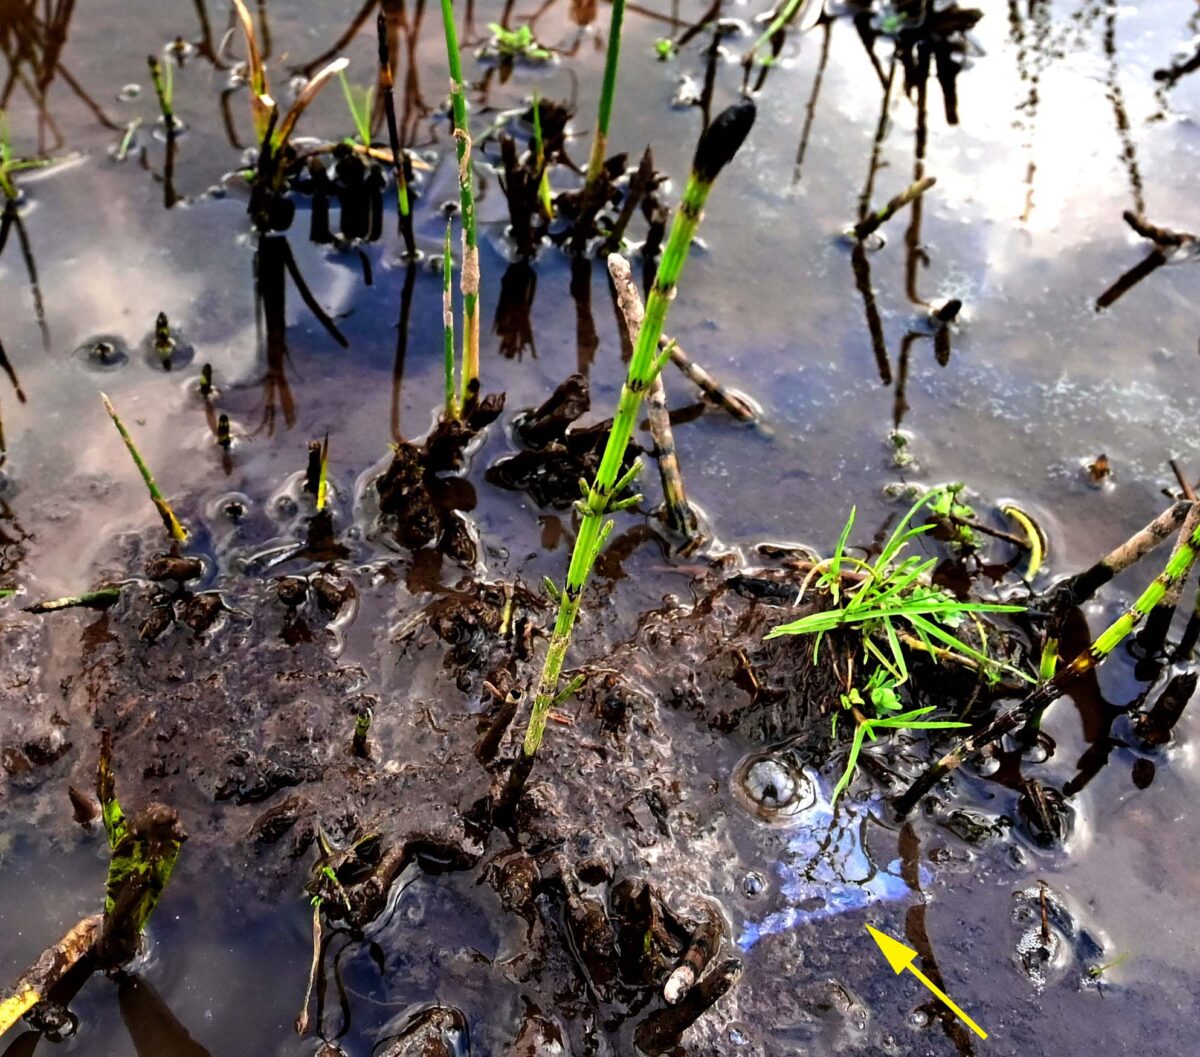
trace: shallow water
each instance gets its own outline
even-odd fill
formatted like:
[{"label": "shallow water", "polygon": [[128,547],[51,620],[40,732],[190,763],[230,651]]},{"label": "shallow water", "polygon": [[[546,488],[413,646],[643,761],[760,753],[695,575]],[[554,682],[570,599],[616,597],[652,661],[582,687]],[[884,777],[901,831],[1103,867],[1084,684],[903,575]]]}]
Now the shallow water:
[{"label": "shallow water", "polygon": [[[1173,456],[1195,473],[1200,440],[1194,267],[1163,266],[1102,312],[1095,300],[1148,250],[1120,219],[1130,208],[1169,228],[1194,229],[1191,184],[1199,149],[1200,82],[1184,76],[1163,100],[1153,76],[1196,31],[1191,3],[988,5],[958,87],[959,124],[949,125],[931,79],[925,171],[939,179],[921,205],[891,220],[869,262],[885,352],[877,358],[848,249],[836,236],[856,216],[883,90],[849,21],[834,22],[801,167],[795,165],[826,30],[788,39],[759,96],[759,120],[746,150],[717,185],[668,327],[693,358],[761,404],[767,429],[741,428],[713,409],[675,429],[685,480],[721,546],[745,550],[764,540],[796,540],[826,551],[855,503],[862,545],[897,510],[883,492],[896,481],[968,481],[983,511],[1013,499],[1036,515],[1050,536],[1048,578],[1085,567],[1160,510]],[[393,440],[423,436],[441,396],[441,282],[423,266],[414,279],[404,362],[396,362],[404,271],[390,212],[384,240],[364,247],[374,285],[364,286],[360,255],[310,244],[303,212],[290,239],[303,274],[350,341],[342,351],[290,291],[286,363],[268,364],[257,337],[246,203],[230,179],[251,136],[244,88],[228,96],[238,142],[228,137],[219,100],[230,73],[196,53],[175,76],[176,107],[184,122],[169,192],[144,58],[177,35],[219,43],[228,21],[220,5],[99,1],[74,13],[42,122],[20,77],[6,108],[14,151],[32,154],[40,140],[63,164],[21,176],[23,220],[45,310],[42,331],[15,234],[0,257],[0,335],[27,401],[0,378],[7,459],[0,468],[0,585],[22,593],[0,606],[0,628],[54,620],[59,630],[4,661],[5,691],[45,711],[65,706],[57,686],[85,662],[68,647],[93,616],[24,617],[18,605],[81,590],[127,563],[154,531],[153,513],[95,394],[108,391],[185,521],[204,528],[197,546],[227,574],[262,575],[258,559],[297,532],[290,506],[309,440],[329,432],[336,516],[361,522],[367,488]],[[1124,655],[1045,721],[1058,750],[1036,775],[1057,785],[1074,780],[1077,827],[1065,850],[1044,852],[1018,836],[972,846],[923,813],[899,830],[869,801],[855,805],[829,849],[821,847],[822,812],[794,826],[765,826],[729,789],[738,761],[755,748],[734,738],[675,746],[681,765],[708,771],[737,846],[713,866],[713,888],[739,937],[759,929],[740,987],[711,1014],[720,1031],[682,1050],[761,1053],[1190,1054],[1197,1006],[1196,714],[1186,714],[1146,789],[1133,783],[1134,752],[1109,740],[1112,715],[1141,691]],[[247,879],[185,852],[138,974],[162,1002],[92,979],[72,1006],[82,1027],[62,1048],[82,1055],[314,1053],[291,1033],[309,962],[309,911],[302,894],[266,910]],[[413,1007],[447,1000],[467,1013],[473,1054],[506,1054],[521,1014],[520,988],[488,968],[522,939],[474,875],[414,876],[375,939],[387,953],[385,968],[347,954],[348,1054],[363,1054]],[[613,406],[624,369],[602,266],[591,269],[595,346],[578,341],[582,309],[565,256],[548,248],[537,259],[530,348],[507,360],[492,329],[507,255],[504,200],[493,174],[482,170],[484,388],[507,391],[506,423],[579,367],[590,371],[595,419]],[[0,979],[11,978],[95,903],[104,869],[99,842],[70,823],[62,769],[45,779],[0,784]],[[701,18],[708,4],[688,2],[629,11],[611,146],[637,154],[649,141],[677,196],[700,126],[698,110],[671,107],[680,75],[703,80],[705,32],[668,63],[653,60],[653,41]],[[577,52],[547,67],[489,76],[471,98],[478,129],[531,95],[576,101],[574,162],[585,162],[608,11],[550,3],[534,23],[543,44]],[[473,457],[474,520],[488,577],[534,584],[565,567],[570,519],[484,481],[482,471],[514,443],[496,426]],[[385,632],[416,609],[417,586],[460,578],[362,537],[350,560],[408,585],[365,598],[339,658],[367,670],[372,688],[402,702],[411,685]],[[419,26],[413,146],[431,152],[417,220],[422,249],[437,254],[444,223],[436,207],[457,197],[443,107],[444,55],[436,9]],[[668,592],[687,599],[699,559],[670,557],[648,532],[601,567],[613,602],[597,612],[594,648],[626,638]],[[1104,952],[1087,965],[1129,956],[1095,985],[1081,983],[1086,961],[1066,956],[1039,990],[1018,965],[1014,894],[1044,880]],[[277,97],[290,74],[333,46],[357,11],[356,4],[264,4]],[[950,993],[991,1035],[983,1044],[932,1013],[916,982],[883,966],[862,925],[868,920],[917,948]],[[905,98],[897,71],[873,201],[878,205],[913,179],[917,100]],[[145,345],[162,310],[197,351],[192,365],[168,375],[146,362]],[[225,461],[193,390],[198,363],[211,363],[236,440]],[[923,333],[928,301],[963,299],[945,367]],[[1011,782],[959,781],[956,806],[1011,815]],[[337,137],[350,131],[336,87],[303,116],[303,135]],[[716,105],[735,99],[748,36],[730,35],[717,72]],[[128,364],[98,373],[73,352],[102,334],[127,344]],[[1093,630],[1153,573],[1135,569],[1086,611]],[[373,18],[345,48],[356,84],[374,75]],[[92,766],[90,717],[70,715],[72,775]],[[30,41],[12,0],[0,6],[0,41]],[[1083,467],[1104,452],[1114,468],[1104,488],[1090,485]],[[890,433],[900,419],[914,463],[897,468]],[[126,161],[112,158],[126,122],[144,120]],[[5,745],[23,739],[26,711],[0,719]],[[666,375],[673,408],[696,402],[686,380]],[[232,528],[219,512],[235,492],[250,512]],[[198,831],[216,809],[197,800],[184,820]],[[475,43],[501,5],[479,4]],[[752,872],[766,883],[752,900],[736,887]],[[514,4],[508,24],[519,25],[542,5]],[[727,4],[724,15],[749,21],[756,9]],[[823,804],[837,769],[821,774]]]}]

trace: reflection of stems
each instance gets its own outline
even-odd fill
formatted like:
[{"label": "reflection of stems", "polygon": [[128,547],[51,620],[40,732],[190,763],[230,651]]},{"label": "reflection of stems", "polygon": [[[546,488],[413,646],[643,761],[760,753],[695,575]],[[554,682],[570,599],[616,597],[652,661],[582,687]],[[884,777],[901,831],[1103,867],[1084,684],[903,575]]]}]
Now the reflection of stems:
[{"label": "reflection of stems", "polygon": [[460,275],[460,284],[463,300],[463,360],[459,403],[463,409],[469,409],[477,401],[480,384],[479,334],[480,326],[478,303],[480,275],[475,212],[470,163],[471,143],[468,125],[465,86],[451,0],[441,0],[441,5],[451,83],[451,95],[462,217],[462,234],[463,256]]},{"label": "reflection of stems", "polygon": [[613,0],[607,46],[605,67],[594,137],[586,175],[585,191],[593,185],[601,173],[607,152],[607,142],[619,63],[622,26],[626,0]]},{"label": "reflection of stems", "polygon": [[829,57],[832,31],[834,20],[828,20],[823,27],[823,36],[821,52],[813,82],[811,93],[806,106],[804,123],[794,165],[793,184],[799,184],[803,165],[814,121],[818,101]]},{"label": "reflection of stems", "polygon": [[865,247],[861,241],[855,241],[851,251],[851,261],[857,289],[862,297],[868,329],[882,384],[887,385],[891,384],[892,376],[887,354],[881,318],[871,284],[870,267]]},{"label": "reflection of stems", "polygon": [[416,251],[410,200],[405,171],[405,162],[398,131],[393,88],[394,78],[390,60],[386,19],[381,10],[377,20],[378,47],[381,85],[390,148],[392,152],[397,198],[400,231],[404,240],[407,255],[411,258],[416,256]]},{"label": "reflection of stems", "polygon": [[1166,258],[1162,251],[1156,248],[1144,258],[1123,274],[1096,299],[1096,311],[1108,308],[1149,275],[1166,263]]},{"label": "reflection of stems", "polygon": [[391,412],[391,430],[393,439],[397,444],[403,439],[400,427],[400,408],[404,369],[407,351],[409,321],[415,285],[416,273],[415,263],[410,261],[407,267],[401,294],[396,346],[393,369]]}]

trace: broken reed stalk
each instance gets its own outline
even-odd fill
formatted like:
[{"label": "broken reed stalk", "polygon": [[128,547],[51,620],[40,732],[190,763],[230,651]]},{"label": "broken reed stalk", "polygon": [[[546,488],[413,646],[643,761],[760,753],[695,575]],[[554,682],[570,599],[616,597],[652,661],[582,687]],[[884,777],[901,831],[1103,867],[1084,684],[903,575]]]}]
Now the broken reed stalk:
[{"label": "broken reed stalk", "polygon": [[591,188],[602,172],[607,152],[607,144],[619,64],[622,26],[626,0],[612,0],[612,6],[604,72],[595,132],[585,179],[585,194]]},{"label": "broken reed stalk", "polygon": [[380,71],[380,83],[396,185],[399,230],[404,240],[406,254],[409,259],[417,257],[409,192],[405,170],[405,159],[399,136],[394,97],[394,74],[392,69],[388,42],[386,17],[381,9],[377,19],[378,56]]},{"label": "broken reed stalk", "polygon": [[1068,600],[1068,606],[1082,605],[1091,599],[1098,590],[1127,568],[1134,564],[1181,528],[1192,507],[1189,501],[1178,501],[1143,528],[1088,569],[1070,578],[1058,589]]},{"label": "broken reed stalk", "polygon": [[622,475],[621,470],[643,398],[669,356],[659,351],[659,339],[714,179],[738,151],[755,121],[754,101],[747,99],[721,113],[700,137],[690,175],[654,280],[600,465],[591,485],[580,483],[585,495],[575,506],[582,518],[562,591],[555,590],[559,606],[522,747],[522,756],[514,768],[506,801],[513,807],[542,740],[549,712],[560,696],[559,679],[583,593],[595,562],[615,522],[605,516],[641,501],[636,495],[619,501],[616,496],[634,480],[641,465],[636,463]]},{"label": "broken reed stalk", "polygon": [[758,421],[758,413],[750,402],[735,391],[724,386],[707,371],[692,360],[678,345],[674,340],[665,335],[660,341],[660,347],[669,353],[671,360],[691,382],[699,388],[704,396],[741,422],[749,423]]},{"label": "broken reed stalk", "polygon": [[1020,703],[998,716],[983,730],[967,737],[928,768],[896,801],[896,809],[902,815],[908,813],[939,780],[989,744],[1037,719],[1051,704],[1065,693],[1074,679],[1096,668],[1147,616],[1175,587],[1186,579],[1200,552],[1200,524],[1197,524],[1189,537],[1176,548],[1163,570],[1130,607],[1096,638],[1088,649],[1063,668],[1052,678],[1042,682]]},{"label": "broken reed stalk", "polygon": [[117,602],[120,596],[121,588],[117,585],[106,585],[92,591],[74,596],[68,596],[36,603],[26,607],[24,611],[34,614],[44,614],[72,608],[89,608],[101,610],[108,608]]},{"label": "broken reed stalk", "polygon": [[45,997],[91,950],[99,934],[103,915],[97,914],[83,919],[74,925],[62,939],[43,952],[36,962],[14,983],[6,997],[0,1000],[0,1037],[4,1034]]},{"label": "broken reed stalk", "polygon": [[462,218],[462,262],[460,267],[463,319],[463,355],[459,402],[461,411],[469,410],[478,399],[480,362],[479,353],[480,329],[479,296],[480,274],[471,163],[471,142],[468,125],[465,86],[451,0],[441,0],[441,5],[451,83],[451,99]]},{"label": "broken reed stalk", "polygon": [[173,136],[176,129],[176,120],[173,110],[173,70],[169,60],[165,68],[156,56],[148,55],[147,62],[151,80],[161,111],[167,135]]},{"label": "broken reed stalk", "polygon": [[103,913],[84,917],[59,941],[48,948],[0,1000],[0,1036],[36,1005],[85,958],[92,959],[95,968],[114,970],[126,964],[137,954],[146,925],[172,873],[186,835],[174,810],[153,802],[127,819],[115,795],[111,731],[102,730],[96,789],[102,819],[111,849]]},{"label": "broken reed stalk", "polygon": [[[647,394],[647,412],[661,475],[668,524],[686,543],[694,538],[698,531],[698,522],[695,514],[688,502],[679,464],[660,371],[655,374]],[[631,343],[636,344],[644,318],[644,308],[628,261],[614,253],[608,261],[610,275],[616,288],[617,300]]]},{"label": "broken reed stalk", "polygon": [[445,233],[443,263],[443,331],[444,353],[444,415],[447,420],[459,418],[459,408],[456,392],[456,357],[453,307],[451,238],[452,220],[448,219]]},{"label": "broken reed stalk", "polygon": [[174,810],[161,803],[150,803],[130,817],[126,816],[116,796],[116,784],[112,764],[112,740],[110,730],[101,731],[101,747],[97,773],[97,796],[101,809],[101,816],[110,847],[110,859],[105,891],[103,925],[92,951],[102,967],[117,967],[130,961],[138,952],[146,926],[174,870],[186,835]]},{"label": "broken reed stalk", "polygon": [[936,177],[928,176],[913,183],[891,199],[886,205],[854,225],[852,232],[853,238],[860,241],[864,239],[893,217],[901,209],[913,202],[936,184]]},{"label": "broken reed stalk", "polygon": [[148,466],[138,451],[129,433],[121,420],[107,395],[102,392],[100,395],[105,408],[117,429],[128,451],[145,483],[150,496],[171,538],[180,543],[187,541],[187,532],[176,516],[171,506],[157,485]]}]

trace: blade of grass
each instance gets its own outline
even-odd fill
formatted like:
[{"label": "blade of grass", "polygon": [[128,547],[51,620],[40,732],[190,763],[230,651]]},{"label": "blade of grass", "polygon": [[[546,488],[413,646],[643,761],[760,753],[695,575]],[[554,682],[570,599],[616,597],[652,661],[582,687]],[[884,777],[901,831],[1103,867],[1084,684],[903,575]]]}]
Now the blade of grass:
[{"label": "blade of grass", "polygon": [[106,410],[117,429],[146,486],[150,496],[171,538],[181,543],[187,540],[187,532],[176,516],[169,503],[159,488],[148,466],[138,451],[131,436],[121,420],[107,395],[101,392],[101,399]]}]

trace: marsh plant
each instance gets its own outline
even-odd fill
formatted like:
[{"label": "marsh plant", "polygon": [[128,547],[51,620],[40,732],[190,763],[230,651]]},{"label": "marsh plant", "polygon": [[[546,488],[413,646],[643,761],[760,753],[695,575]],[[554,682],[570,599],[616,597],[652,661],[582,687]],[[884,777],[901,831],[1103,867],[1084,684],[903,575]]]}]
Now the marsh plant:
[{"label": "marsh plant", "polygon": [[618,72],[625,0],[613,0],[611,14],[603,80],[592,147],[586,172],[586,188],[592,188],[602,173],[607,152],[608,137]]},{"label": "marsh plant", "polygon": [[451,108],[458,172],[462,230],[462,257],[460,269],[460,286],[463,312],[461,377],[457,406],[458,417],[469,412],[478,400],[480,386],[479,373],[480,310],[479,303],[480,271],[471,163],[471,141],[468,123],[465,81],[451,0],[442,0],[441,7],[451,85]]},{"label": "marsh plant", "polygon": [[537,687],[519,762],[515,765],[508,800],[517,794],[531,770],[552,707],[575,689],[575,682],[560,690],[560,676],[587,581],[614,524],[608,515],[640,502],[641,496],[619,497],[635,479],[641,465],[636,462],[622,473],[627,449],[648,390],[670,356],[658,343],[707,199],[717,175],[734,158],[756,119],[754,103],[748,98],[719,115],[700,138],[689,177],[647,303],[600,465],[591,483],[581,481],[582,498],[575,504],[581,520],[564,586],[546,585],[559,608]]},{"label": "marsh plant", "polygon": [[988,745],[1005,736],[1037,724],[1044,712],[1080,677],[1094,670],[1167,599],[1174,595],[1187,579],[1200,554],[1200,507],[1191,503],[1183,533],[1164,568],[1128,609],[1115,620],[1081,653],[1066,665],[1047,664],[1044,657],[1041,668],[1042,679],[1023,700],[998,716],[983,729],[965,738],[926,770],[897,801],[898,810],[905,813],[943,777]]},{"label": "marsh plant", "polygon": [[1022,612],[1023,606],[964,601],[932,585],[930,578],[939,558],[923,558],[910,551],[913,543],[936,528],[936,522],[912,524],[919,512],[939,512],[955,501],[956,488],[937,488],[918,499],[905,514],[872,562],[847,554],[847,542],[856,518],[852,509],[831,556],[814,567],[800,592],[800,601],[812,586],[819,596],[817,610],[773,629],[766,638],[799,635],[813,635],[814,659],[819,655],[825,636],[844,631],[854,634],[846,654],[846,687],[832,721],[835,736],[840,715],[849,712],[855,724],[847,765],[834,791],[835,801],[853,776],[864,740],[875,740],[878,731],[898,729],[943,729],[967,726],[959,721],[928,718],[935,706],[905,709],[901,692],[911,675],[906,655],[915,649],[945,663],[957,663],[976,668],[985,679],[994,682],[1002,669],[1024,680],[1025,675],[966,642],[957,629],[982,614]]}]

